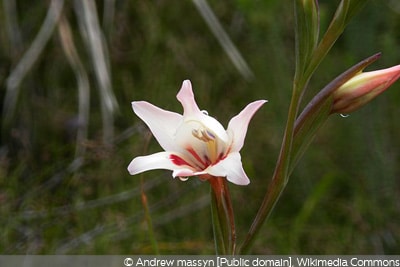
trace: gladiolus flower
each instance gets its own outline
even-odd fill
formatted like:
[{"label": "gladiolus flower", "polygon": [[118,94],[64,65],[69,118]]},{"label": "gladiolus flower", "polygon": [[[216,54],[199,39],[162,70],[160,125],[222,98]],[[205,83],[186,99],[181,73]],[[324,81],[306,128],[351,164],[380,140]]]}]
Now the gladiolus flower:
[{"label": "gladiolus flower", "polygon": [[341,86],[333,93],[334,101],[332,111],[332,113],[341,113],[346,114],[358,109],[366,104],[383,92],[400,77],[400,65],[398,65],[390,68],[368,72],[361,72],[353,77]]},{"label": "gladiolus flower", "polygon": [[132,102],[133,111],[145,122],[164,151],[150,155],[137,157],[132,160],[128,167],[129,174],[134,175],[148,170],[159,169],[173,170],[172,177],[178,177],[184,180],[192,176],[197,176],[201,179],[205,180],[211,177],[225,177],[229,181],[238,185],[246,185],[250,182],[243,168],[239,151],[243,146],[249,122],[254,114],[266,101],[261,100],[250,103],[236,116],[230,120],[227,130],[214,118],[199,109],[195,101],[190,80],[185,80],[177,96],[178,101],[183,105],[183,115],[173,112],[164,110],[144,101],[138,101]]}]

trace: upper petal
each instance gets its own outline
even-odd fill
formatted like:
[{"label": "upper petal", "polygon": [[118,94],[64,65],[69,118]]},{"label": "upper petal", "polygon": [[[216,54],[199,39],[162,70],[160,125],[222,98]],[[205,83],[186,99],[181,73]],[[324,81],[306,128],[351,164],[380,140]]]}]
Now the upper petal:
[{"label": "upper petal", "polygon": [[164,150],[174,150],[175,146],[174,137],[177,129],[181,123],[183,118],[180,114],[162,109],[147,102],[143,101],[136,101],[132,103],[132,107],[134,111],[147,125],[150,129],[156,139]]},{"label": "upper petal", "polygon": [[192,88],[192,86],[190,80],[184,80],[182,84],[181,88],[177,95],[177,98],[182,105],[184,110],[184,116],[189,116],[193,114],[200,113],[201,113],[200,109],[199,109],[195,100],[194,95]]},{"label": "upper petal", "polygon": [[235,184],[240,185],[249,185],[250,181],[245,172],[242,165],[241,158],[240,154],[238,152],[234,152],[229,154],[225,159],[210,167],[205,170],[208,174],[215,176],[222,177],[226,177],[227,180]]},{"label": "upper petal", "polygon": [[236,116],[231,119],[228,125],[228,130],[227,130],[229,134],[233,135],[233,143],[231,149],[232,152],[236,152],[240,150],[243,146],[245,137],[247,132],[248,125],[255,112],[265,103],[268,101],[264,100],[259,100],[249,104]]},{"label": "upper petal", "polygon": [[196,121],[200,122],[206,128],[210,130],[222,140],[225,142],[228,142],[228,136],[224,128],[216,119],[211,116],[209,116],[201,111],[200,110],[195,100],[190,80],[184,80],[181,88],[177,95],[177,98],[182,105],[184,110],[183,114],[185,122]]}]

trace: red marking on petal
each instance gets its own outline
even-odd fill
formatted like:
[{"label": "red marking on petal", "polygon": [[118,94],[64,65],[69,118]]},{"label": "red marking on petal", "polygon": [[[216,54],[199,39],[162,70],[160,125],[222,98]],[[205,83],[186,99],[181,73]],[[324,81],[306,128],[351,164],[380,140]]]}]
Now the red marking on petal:
[{"label": "red marking on petal", "polygon": [[218,162],[225,159],[226,158],[228,153],[225,155],[221,152],[218,159]]},{"label": "red marking on petal", "polygon": [[194,149],[190,147],[191,148],[186,148],[186,149],[198,162],[202,164],[204,168],[208,166],[210,164],[208,164],[202,160],[202,158],[198,155]]},{"label": "red marking on petal", "polygon": [[168,157],[171,159],[172,163],[173,163],[178,166],[186,165],[188,166],[192,166],[189,163],[182,158],[176,155],[172,154]]}]

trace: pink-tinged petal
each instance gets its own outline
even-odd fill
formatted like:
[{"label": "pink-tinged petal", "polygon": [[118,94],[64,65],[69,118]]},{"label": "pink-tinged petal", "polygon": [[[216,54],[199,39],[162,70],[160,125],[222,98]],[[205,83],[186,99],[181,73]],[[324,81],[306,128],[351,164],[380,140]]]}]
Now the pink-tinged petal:
[{"label": "pink-tinged petal", "polygon": [[132,102],[132,107],[135,113],[145,122],[160,145],[164,150],[169,151],[174,150],[175,146],[174,137],[176,130],[182,122],[183,117],[180,114],[162,109],[147,102],[143,101]]},{"label": "pink-tinged petal", "polygon": [[134,158],[131,162],[128,167],[128,170],[131,175],[133,175],[150,170],[158,169],[162,169],[173,170],[177,169],[177,165],[173,164],[173,163],[170,158],[170,153],[168,152],[159,152],[157,153],[145,156],[141,156]]},{"label": "pink-tinged petal", "polygon": [[231,149],[232,152],[238,152],[243,146],[249,123],[254,114],[263,104],[267,102],[266,100],[259,100],[249,104],[236,116],[231,119],[228,125],[228,129],[227,130],[228,134],[232,135],[233,139],[233,143]]},{"label": "pink-tinged petal", "polygon": [[332,109],[332,113],[350,113],[362,107],[390,87],[394,82],[400,78],[400,65],[398,65],[393,67],[375,71],[366,72],[362,72],[356,75],[340,87],[333,93],[334,101]]},{"label": "pink-tinged petal", "polygon": [[196,114],[201,113],[200,109],[199,109],[195,100],[193,91],[192,90],[192,86],[190,80],[184,80],[182,84],[181,88],[177,95],[177,98],[182,105],[184,110],[183,116],[189,116],[193,114]]},{"label": "pink-tinged petal", "polygon": [[208,174],[219,177],[226,177],[227,180],[235,184],[240,185],[249,185],[250,181],[245,172],[242,165],[241,158],[240,154],[238,152],[234,152],[229,154],[226,158],[222,160],[215,165],[211,166],[205,170]]}]

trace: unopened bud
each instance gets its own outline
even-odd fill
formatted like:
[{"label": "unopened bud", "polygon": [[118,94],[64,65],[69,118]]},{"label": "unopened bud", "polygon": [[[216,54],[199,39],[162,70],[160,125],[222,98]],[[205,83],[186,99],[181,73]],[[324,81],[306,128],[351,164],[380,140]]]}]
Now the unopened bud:
[{"label": "unopened bud", "polygon": [[360,72],[337,89],[333,94],[334,100],[332,109],[332,113],[348,114],[362,107],[384,91],[400,77],[400,65],[398,65],[390,68],[368,72]]}]

